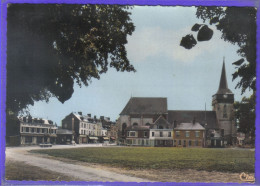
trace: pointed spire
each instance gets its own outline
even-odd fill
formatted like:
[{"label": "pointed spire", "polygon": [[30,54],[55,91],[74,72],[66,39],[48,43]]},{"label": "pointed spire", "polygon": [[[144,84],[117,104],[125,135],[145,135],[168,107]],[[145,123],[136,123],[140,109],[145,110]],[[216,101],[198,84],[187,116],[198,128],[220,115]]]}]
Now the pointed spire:
[{"label": "pointed spire", "polygon": [[228,85],[226,77],[225,62],[225,57],[223,57],[223,63],[221,76],[220,81],[219,88],[217,94],[218,94],[233,93],[228,89]]}]

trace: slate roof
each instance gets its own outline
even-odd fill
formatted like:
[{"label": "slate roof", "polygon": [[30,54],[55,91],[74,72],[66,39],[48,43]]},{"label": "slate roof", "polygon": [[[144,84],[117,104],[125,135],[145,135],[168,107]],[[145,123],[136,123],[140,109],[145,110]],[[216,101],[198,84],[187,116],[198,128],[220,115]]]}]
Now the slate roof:
[{"label": "slate roof", "polygon": [[125,129],[127,130],[139,130],[137,131],[144,130],[148,130],[151,128],[148,126],[130,126]]},{"label": "slate roof", "polygon": [[222,71],[220,81],[219,88],[216,94],[232,94],[231,90],[228,88],[228,86],[226,76],[225,66],[225,62],[223,61]]},{"label": "slate roof", "polygon": [[130,99],[125,107],[120,114],[121,115],[140,114],[162,114],[167,113],[167,98],[157,97],[158,98],[152,97],[132,97]]},{"label": "slate roof", "polygon": [[[209,128],[212,129],[219,129],[217,121],[216,112],[214,111],[200,111],[182,110],[169,110],[168,113],[168,122],[172,124],[173,124],[176,119],[177,123],[177,124],[184,123],[192,123],[192,122],[195,117],[196,122],[198,122],[207,129]],[[207,125],[205,127],[205,112],[206,114],[206,121]]]},{"label": "slate roof", "polygon": [[99,120],[94,120],[94,118],[90,117],[87,115],[80,115],[74,112],[71,113],[80,121],[83,121],[93,123],[95,123]]},{"label": "slate roof", "polygon": [[198,122],[193,123],[195,124],[191,123],[181,123],[174,128],[174,130],[205,130],[205,128],[201,126]]}]

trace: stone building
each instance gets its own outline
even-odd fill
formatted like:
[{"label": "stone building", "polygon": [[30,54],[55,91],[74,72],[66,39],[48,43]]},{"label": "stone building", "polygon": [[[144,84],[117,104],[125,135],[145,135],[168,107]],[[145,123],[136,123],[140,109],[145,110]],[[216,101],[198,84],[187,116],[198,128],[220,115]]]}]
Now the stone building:
[{"label": "stone building", "polygon": [[223,61],[223,64],[221,76],[219,86],[217,93],[213,95],[212,103],[213,109],[216,113],[218,125],[220,130],[222,131],[224,138],[224,140],[229,144],[233,144],[236,139],[236,135],[237,131],[235,127],[234,116],[234,95],[228,87],[226,76],[225,68],[225,64]]},{"label": "stone building", "polygon": [[67,129],[72,131],[73,135],[73,141],[74,141],[79,144],[84,143],[97,143],[102,134],[101,133],[102,128],[102,124],[100,120],[95,117],[91,117],[91,114],[83,115],[81,111],[77,113],[73,112],[72,113],[66,116],[62,121],[62,129]]},{"label": "stone building", "polygon": [[[219,86],[217,93],[213,95],[212,101],[213,111],[199,110],[168,110],[167,105],[167,98],[130,97],[130,99],[120,114],[117,124],[118,130],[118,141],[122,143],[129,143],[130,137],[132,136],[127,136],[129,130],[133,130],[137,132],[139,129],[136,127],[141,127],[147,126],[149,129],[149,144],[152,146],[163,146],[172,146],[176,145],[173,140],[172,136],[164,139],[160,136],[161,134],[166,135],[166,134],[171,135],[169,131],[176,131],[180,126],[184,127],[180,133],[191,130],[190,132],[191,136],[187,138],[188,142],[185,141],[185,146],[190,143],[195,145],[206,147],[223,147],[226,145],[231,145],[235,139],[236,129],[234,124],[233,113],[234,94],[228,89],[225,68],[225,63],[223,63]],[[197,131],[201,131],[197,144],[196,139],[193,144],[191,138]],[[192,125],[194,120],[196,121],[195,128],[198,127],[194,132],[189,125]],[[158,125],[156,122],[160,120],[164,120],[164,125]],[[177,140],[182,140],[180,144],[184,144],[184,139],[178,139]],[[156,140],[152,144],[151,140]],[[157,137],[151,134],[157,134]],[[147,140],[146,136],[143,140]],[[142,141],[139,145],[143,145]]]},{"label": "stone building", "polygon": [[175,127],[174,128],[174,137],[173,135],[174,142],[174,146],[177,147],[204,147],[206,146],[205,141],[205,128],[200,125],[199,123],[194,120],[192,123],[181,123]]},{"label": "stone building", "polygon": [[50,120],[38,118],[33,118],[29,116],[30,117],[21,117],[19,118],[20,124],[20,144],[23,145],[35,145],[43,143],[47,143],[56,144],[57,130],[57,125],[54,125],[52,121]]}]

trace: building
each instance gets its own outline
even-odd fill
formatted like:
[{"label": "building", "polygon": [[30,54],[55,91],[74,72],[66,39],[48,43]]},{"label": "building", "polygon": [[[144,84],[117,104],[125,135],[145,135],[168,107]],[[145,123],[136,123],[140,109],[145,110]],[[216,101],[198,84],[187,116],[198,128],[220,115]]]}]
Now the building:
[{"label": "building", "polygon": [[112,123],[111,124],[110,128],[107,132],[107,136],[109,139],[110,143],[113,143],[117,140],[115,139],[118,139],[118,124],[117,126],[115,122],[114,122]]},{"label": "building", "polygon": [[235,126],[234,117],[234,95],[228,87],[228,86],[226,78],[225,64],[223,61],[223,64],[221,76],[219,86],[217,93],[212,96],[212,101],[213,111],[215,111],[216,112],[217,120],[218,125],[224,138],[224,140],[226,144],[233,144],[236,140],[236,135],[237,131]]},{"label": "building", "polygon": [[100,142],[109,141],[108,132],[110,129],[112,122],[109,117],[100,116],[99,120],[96,116],[92,117],[91,118],[91,114],[83,115],[81,111],[77,113],[73,112],[68,115],[62,120],[62,129],[64,129],[71,130],[73,134],[73,140],[77,143],[79,144],[84,143],[96,143]]},{"label": "building", "polygon": [[174,142],[174,146],[177,147],[204,147],[206,146],[205,141],[205,128],[199,124],[199,123],[194,120],[192,123],[181,123],[175,127],[174,128],[174,137],[173,135]]},{"label": "building", "polygon": [[[117,122],[118,132],[118,140],[120,143],[140,145],[146,144],[146,140],[149,146],[180,146],[185,147],[189,146],[212,147],[223,147],[226,145],[232,145],[236,139],[236,129],[234,124],[233,113],[234,95],[228,88],[225,69],[225,64],[223,61],[223,64],[218,91],[212,96],[212,111],[200,110],[168,110],[167,105],[167,98],[139,97],[131,97],[130,99],[120,114],[120,116]],[[149,129],[149,140],[147,136],[140,137],[139,133],[142,133],[145,127]],[[186,138],[186,132],[190,134],[190,136]],[[135,136],[131,136],[130,132],[135,133]],[[180,136],[176,137],[176,132]]]},{"label": "building", "polygon": [[72,130],[64,129],[63,129],[60,127],[58,127],[57,134],[57,144],[72,144],[74,139],[73,137],[73,133]]},{"label": "building", "polygon": [[57,130],[58,128],[56,124],[55,126],[51,120],[50,120],[38,118],[33,118],[31,116],[27,117],[21,117],[19,118],[20,124],[20,144],[23,145],[35,145],[43,143],[47,143],[56,144]]}]

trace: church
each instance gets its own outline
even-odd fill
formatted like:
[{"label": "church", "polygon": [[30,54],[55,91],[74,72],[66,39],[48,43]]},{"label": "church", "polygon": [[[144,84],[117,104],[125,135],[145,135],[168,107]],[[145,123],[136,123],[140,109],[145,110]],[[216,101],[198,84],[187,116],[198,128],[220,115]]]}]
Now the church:
[{"label": "church", "polygon": [[184,147],[223,147],[234,144],[236,137],[236,129],[234,121],[234,95],[228,87],[225,68],[225,62],[223,62],[222,70],[218,90],[212,97],[212,111],[200,110],[168,110],[167,103],[167,98],[159,97],[131,97],[126,105],[123,109],[117,122],[119,132],[118,133],[118,140],[125,145],[150,146],[161,146]]}]

